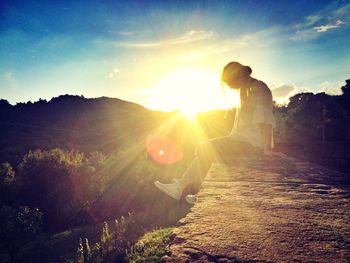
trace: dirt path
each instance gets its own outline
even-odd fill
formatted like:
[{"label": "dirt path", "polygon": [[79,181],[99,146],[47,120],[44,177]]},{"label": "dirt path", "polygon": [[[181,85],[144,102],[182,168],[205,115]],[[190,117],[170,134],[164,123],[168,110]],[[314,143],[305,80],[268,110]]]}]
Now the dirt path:
[{"label": "dirt path", "polygon": [[234,165],[214,164],[209,173],[198,196],[198,202],[181,222],[179,227],[174,231],[169,249],[169,256],[164,257],[164,262],[338,262],[350,262],[350,188],[348,184],[349,176],[314,165],[299,162],[294,159],[280,158]]}]

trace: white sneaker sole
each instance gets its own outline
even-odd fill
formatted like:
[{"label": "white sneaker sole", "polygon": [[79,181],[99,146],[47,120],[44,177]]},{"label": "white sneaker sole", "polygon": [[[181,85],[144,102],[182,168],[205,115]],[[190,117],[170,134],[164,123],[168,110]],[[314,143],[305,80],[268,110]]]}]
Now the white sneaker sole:
[{"label": "white sneaker sole", "polygon": [[180,200],[181,199],[181,195],[179,195],[176,193],[163,186],[164,185],[159,182],[160,181],[155,181],[157,182],[154,182],[155,186],[160,190],[171,197],[177,200]]},{"label": "white sneaker sole", "polygon": [[185,198],[186,202],[191,205],[193,205],[197,202],[197,198],[193,195],[187,195]]}]

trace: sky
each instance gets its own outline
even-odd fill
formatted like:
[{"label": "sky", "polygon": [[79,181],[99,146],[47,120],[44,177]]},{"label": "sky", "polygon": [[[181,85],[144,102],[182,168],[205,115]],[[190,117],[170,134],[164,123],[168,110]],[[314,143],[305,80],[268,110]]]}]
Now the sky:
[{"label": "sky", "polygon": [[238,61],[253,68],[252,76],[263,81],[272,89],[275,100],[281,103],[287,102],[289,97],[299,92],[326,92],[332,94],[340,94],[340,88],[350,76],[350,0],[324,1],[320,0],[270,1],[224,1],[116,1],[5,1],[0,2],[0,97],[12,103],[49,99],[64,94],[73,94],[88,97],[113,97],[138,103],[151,109],[168,111],[180,109],[205,110],[224,107],[233,102],[230,95],[221,93],[220,78],[221,70],[229,61]]}]

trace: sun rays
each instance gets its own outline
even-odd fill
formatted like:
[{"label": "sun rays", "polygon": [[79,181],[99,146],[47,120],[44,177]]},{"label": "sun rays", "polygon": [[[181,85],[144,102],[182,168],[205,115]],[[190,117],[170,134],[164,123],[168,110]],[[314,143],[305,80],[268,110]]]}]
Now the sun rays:
[{"label": "sun rays", "polygon": [[[220,81],[220,77],[218,73],[204,70],[200,68],[190,67],[184,67],[182,68],[177,68],[169,72],[159,79],[151,88],[147,89],[146,102],[147,100],[146,106],[152,109],[167,111],[179,111],[188,118],[194,118],[197,113],[207,111],[213,109],[223,109],[227,105],[227,101],[221,90]],[[235,97],[231,97],[231,106],[237,105],[240,100]],[[233,103],[232,99],[236,100]]]}]

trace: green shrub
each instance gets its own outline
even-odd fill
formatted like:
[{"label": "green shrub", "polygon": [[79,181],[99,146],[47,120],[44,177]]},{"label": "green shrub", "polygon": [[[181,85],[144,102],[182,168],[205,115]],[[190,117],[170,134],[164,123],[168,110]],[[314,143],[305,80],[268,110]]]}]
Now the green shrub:
[{"label": "green shrub", "polygon": [[87,158],[84,154],[77,151],[66,151],[59,149],[54,149],[49,151],[36,150],[28,152],[24,157],[18,168],[18,179],[19,183],[22,202],[29,205],[38,207],[43,211],[45,216],[44,221],[45,225],[57,229],[87,222],[89,218],[84,217],[87,213],[91,203],[98,197],[104,188],[105,174],[99,172],[105,159],[104,155],[96,152],[90,154],[91,160]]},{"label": "green shrub", "polygon": [[107,222],[103,223],[101,236],[100,241],[95,243],[91,249],[88,238],[85,238],[85,243],[81,238],[77,249],[76,260],[78,262],[92,263],[99,262],[122,262],[124,259],[127,251],[130,247],[130,239],[132,239],[132,235],[130,234],[135,226],[133,215],[129,213],[127,217],[122,216],[119,220],[115,220],[115,224],[110,230],[110,228]]},{"label": "green shrub", "polygon": [[5,162],[0,165],[0,205],[11,205],[13,202],[15,198],[16,192],[16,187],[15,172],[9,162]]},{"label": "green shrub", "polygon": [[36,235],[39,233],[42,222],[42,214],[39,210],[35,208],[33,209],[27,206],[21,206],[17,210],[11,207],[5,206],[0,207],[0,243],[6,250],[11,259],[11,262],[14,262],[16,257],[17,253],[21,247],[29,241]]},{"label": "green shrub", "polygon": [[12,167],[9,162],[5,162],[0,165],[0,184],[8,184],[12,182],[15,178],[15,173]]}]

